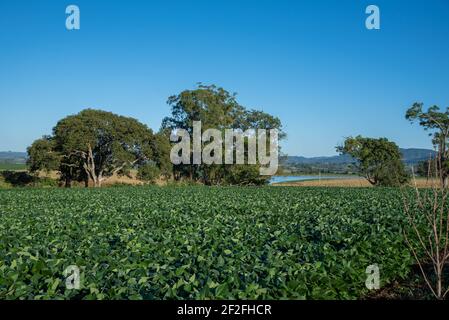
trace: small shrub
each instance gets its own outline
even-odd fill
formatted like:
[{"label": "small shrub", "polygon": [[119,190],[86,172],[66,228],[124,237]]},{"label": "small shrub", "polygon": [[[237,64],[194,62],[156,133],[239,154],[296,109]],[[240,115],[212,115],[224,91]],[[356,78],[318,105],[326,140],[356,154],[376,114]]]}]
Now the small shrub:
[{"label": "small shrub", "polygon": [[156,179],[160,177],[160,169],[154,165],[148,164],[143,166],[139,167],[137,175],[138,179],[142,180],[143,181],[151,183],[155,183]]}]

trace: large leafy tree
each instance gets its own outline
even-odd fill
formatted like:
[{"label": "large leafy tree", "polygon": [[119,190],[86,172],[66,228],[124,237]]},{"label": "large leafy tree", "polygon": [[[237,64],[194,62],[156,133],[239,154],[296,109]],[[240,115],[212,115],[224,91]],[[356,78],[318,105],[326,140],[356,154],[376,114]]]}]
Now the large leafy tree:
[{"label": "large leafy tree", "polygon": [[[75,115],[71,115],[59,121],[53,130],[53,136],[44,140],[37,140],[29,149],[31,163],[36,163],[35,169],[42,169],[49,165],[38,164],[39,156],[48,159],[51,154],[57,155],[58,161],[58,167],[61,174],[68,181],[73,180],[88,179],[92,181],[94,186],[99,187],[107,179],[113,175],[125,172],[129,168],[144,164],[152,160],[154,144],[154,136],[151,130],[145,125],[132,118],[125,117],[101,110],[86,109]],[[38,146],[43,146],[39,149],[47,152],[34,152]]]},{"label": "large leafy tree", "polygon": [[[177,95],[169,97],[168,103],[171,108],[171,115],[163,120],[162,129],[166,132],[177,129],[184,129],[192,135],[193,121],[201,121],[202,131],[212,128],[224,131],[226,129],[239,129],[244,131],[248,129],[279,129],[279,139],[285,138],[281,122],[278,118],[264,112],[256,110],[249,110],[238,103],[236,99],[236,93],[232,94],[220,87],[213,85],[205,85],[199,84],[195,90],[186,90]],[[247,165],[243,166],[231,165],[195,165],[174,165],[174,174],[176,178],[187,178],[209,184],[264,184],[268,178],[262,178],[256,172],[259,165]]]},{"label": "large leafy tree", "polygon": [[202,121],[202,125],[203,129],[213,128],[220,129],[230,128],[234,126],[235,120],[245,109],[237,103],[235,94],[231,94],[222,88],[217,87],[213,85],[208,86],[199,84],[197,89],[193,90],[186,90],[177,95],[170,96],[167,102],[171,108],[171,116],[164,118],[162,128],[184,129],[191,133],[193,125],[193,121]]},{"label": "large leafy tree", "polygon": [[431,106],[427,111],[423,111],[423,103],[415,103],[406,111],[406,119],[413,123],[413,122],[418,121],[421,126],[427,131],[429,132],[429,136],[432,136],[432,142],[437,150],[438,152],[437,157],[437,161],[438,172],[444,186],[447,187],[449,183],[449,106],[443,113],[438,106]]},{"label": "large leafy tree", "polygon": [[359,136],[355,137],[350,137],[346,139],[343,146],[338,146],[337,151],[343,154],[347,154],[351,156],[356,160],[355,165],[360,173],[374,186],[393,186],[405,183],[408,179],[408,175],[401,159],[402,156],[398,147],[394,142],[391,142],[384,138],[375,139]]}]

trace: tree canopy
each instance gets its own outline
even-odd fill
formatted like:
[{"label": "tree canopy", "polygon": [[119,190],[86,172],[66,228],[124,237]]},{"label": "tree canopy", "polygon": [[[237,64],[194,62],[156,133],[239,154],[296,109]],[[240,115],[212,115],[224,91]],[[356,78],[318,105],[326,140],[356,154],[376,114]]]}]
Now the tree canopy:
[{"label": "tree canopy", "polygon": [[[235,129],[244,131],[248,129],[277,129],[279,133],[279,139],[285,138],[281,122],[278,118],[264,112],[246,108],[238,103],[236,99],[236,93],[232,94],[222,88],[212,85],[205,85],[199,84],[195,90],[186,90],[177,95],[172,96],[168,99],[168,103],[171,108],[171,115],[163,120],[162,127],[165,130],[185,129],[191,135],[194,121],[201,121],[202,131],[212,128],[220,130]],[[181,164],[174,166],[174,174],[178,179],[185,178],[209,184],[262,184],[267,182],[268,177],[261,178],[258,170],[259,164],[242,166],[221,164],[222,165],[207,165]]]},{"label": "tree canopy", "polygon": [[432,136],[432,143],[438,151],[436,159],[436,167],[438,167],[438,175],[442,180],[443,186],[448,186],[449,178],[449,106],[443,113],[438,106],[429,107],[427,111],[423,111],[423,103],[414,103],[407,111],[405,116],[408,121],[413,122],[418,121],[419,125],[423,127],[425,131],[429,131],[429,136]]},{"label": "tree canopy", "polygon": [[376,139],[359,136],[355,137],[350,137],[346,139],[343,146],[338,146],[337,151],[343,154],[349,154],[356,160],[355,165],[360,173],[374,186],[393,186],[402,184],[408,181],[408,176],[401,158],[401,154],[397,145],[385,138]]}]

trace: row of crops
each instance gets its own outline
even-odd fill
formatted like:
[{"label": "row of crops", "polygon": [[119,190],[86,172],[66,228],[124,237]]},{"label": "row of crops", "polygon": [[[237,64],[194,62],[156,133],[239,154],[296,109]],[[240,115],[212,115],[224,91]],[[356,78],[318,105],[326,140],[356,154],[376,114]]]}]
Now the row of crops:
[{"label": "row of crops", "polygon": [[[394,189],[308,188],[282,187],[247,188],[165,187],[122,187],[106,189],[54,189],[0,190],[0,299],[279,299],[354,299],[365,294],[366,267],[373,264],[380,265],[381,285],[406,275],[412,262],[402,238],[403,217],[400,192]],[[80,289],[67,289],[63,272],[70,265],[78,266],[82,272]]]}]

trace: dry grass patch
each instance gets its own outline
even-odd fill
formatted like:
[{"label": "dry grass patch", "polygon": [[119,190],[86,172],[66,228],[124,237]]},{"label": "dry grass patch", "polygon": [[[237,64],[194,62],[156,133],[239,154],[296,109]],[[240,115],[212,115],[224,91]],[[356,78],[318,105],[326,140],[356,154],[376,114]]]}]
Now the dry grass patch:
[{"label": "dry grass patch", "polygon": [[[311,180],[291,182],[277,183],[272,186],[289,186],[312,187],[373,187],[366,179],[362,178],[346,178],[340,179],[336,178],[336,179]],[[415,183],[418,188],[428,188],[434,186],[439,182],[435,179],[419,178],[410,182],[410,186],[415,186]]]}]

